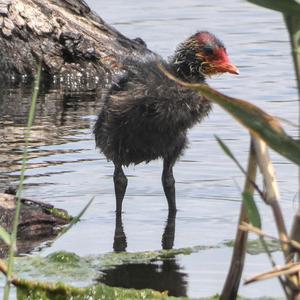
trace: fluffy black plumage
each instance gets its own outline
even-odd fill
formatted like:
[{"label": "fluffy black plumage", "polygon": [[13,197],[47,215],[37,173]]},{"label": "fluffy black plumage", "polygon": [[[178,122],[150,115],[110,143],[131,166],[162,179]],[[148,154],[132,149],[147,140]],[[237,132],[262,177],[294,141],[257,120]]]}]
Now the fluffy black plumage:
[{"label": "fluffy black plumage", "polygon": [[109,160],[128,166],[130,163],[137,164],[160,158],[172,157],[176,160],[182,152],[187,142],[186,133],[188,129],[207,115],[211,107],[209,101],[201,97],[196,93],[180,86],[167,78],[158,68],[156,58],[150,57],[147,62],[132,61],[125,64],[130,66],[127,74],[114,84],[108,94],[102,110],[96,123],[94,131],[97,145]]},{"label": "fluffy black plumage", "polygon": [[160,70],[157,65],[158,60],[174,75],[186,81],[205,83],[205,76],[202,67],[207,67],[205,55],[213,60],[211,53],[206,52],[225,50],[224,45],[213,35],[207,32],[198,32],[178,47],[173,58],[168,63],[156,55],[149,55],[141,60],[126,60],[127,71],[113,80],[105,95],[104,104],[94,128],[96,144],[109,160],[113,161],[115,165],[114,179],[117,204],[117,212],[120,213],[127,184],[127,179],[122,170],[122,165],[137,164],[160,158],[164,159],[164,168],[162,176],[163,187],[167,198],[170,210],[176,210],[174,180],[172,169],[175,162],[180,156],[187,145],[187,130],[207,116],[211,108],[210,102],[196,93],[180,86],[166,77]]}]

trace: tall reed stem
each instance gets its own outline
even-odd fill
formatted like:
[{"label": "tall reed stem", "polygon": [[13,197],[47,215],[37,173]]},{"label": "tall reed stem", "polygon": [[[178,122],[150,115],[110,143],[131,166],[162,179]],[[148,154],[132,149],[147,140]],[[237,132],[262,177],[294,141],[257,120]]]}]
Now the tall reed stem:
[{"label": "tall reed stem", "polygon": [[41,64],[38,65],[37,73],[34,85],[34,88],[32,96],[30,110],[29,112],[27,126],[25,132],[25,148],[23,154],[22,160],[22,164],[19,184],[16,197],[17,199],[15,213],[11,235],[11,244],[9,249],[8,264],[6,282],[4,290],[4,295],[3,300],[9,300],[10,288],[13,272],[13,267],[14,257],[16,250],[17,233],[19,221],[21,206],[21,197],[23,189],[25,176],[25,172],[27,167],[28,159],[28,151],[29,141],[31,129],[35,115],[36,103],[38,96],[40,83],[41,71]]},{"label": "tall reed stem", "polygon": [[[248,217],[246,209],[244,202],[242,202],[241,205],[239,221],[233,251],[230,267],[220,298],[220,300],[229,300],[236,299],[244,266],[247,244],[248,237],[248,233],[242,230],[238,227],[244,222],[248,222]],[[254,187],[252,183],[256,181],[256,174],[257,166],[255,153],[253,145],[253,137],[251,139],[248,162],[246,181],[245,182],[244,191],[253,194],[254,192]]]},{"label": "tall reed stem", "polygon": [[[291,44],[292,49],[292,53],[295,69],[298,88],[298,121],[299,127],[298,132],[298,136],[300,139],[300,20],[299,16],[285,15],[284,19],[289,33]],[[291,239],[295,240],[300,242],[300,231],[298,230],[300,226],[300,220],[299,215],[300,217],[300,168],[298,168],[299,183],[298,184],[298,198],[299,200],[298,211],[294,219],[294,222],[292,228],[291,235]]]}]

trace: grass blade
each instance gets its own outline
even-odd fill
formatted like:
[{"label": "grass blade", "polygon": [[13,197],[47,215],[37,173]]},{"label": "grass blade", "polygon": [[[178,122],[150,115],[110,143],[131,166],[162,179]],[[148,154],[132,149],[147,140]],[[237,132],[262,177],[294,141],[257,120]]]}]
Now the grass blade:
[{"label": "grass blade", "polygon": [[205,84],[190,84],[177,79],[173,75],[168,72],[160,65],[160,68],[165,74],[169,78],[175,81],[182,86],[198,91],[203,96],[221,106],[226,111],[234,117],[235,119],[249,130],[251,134],[265,141],[269,146],[280,154],[300,166],[300,142],[287,135],[281,126],[277,118],[268,114],[256,106],[244,100],[239,99],[227,96],[219,92]]},{"label": "grass blade", "polygon": [[55,239],[55,240],[59,238],[71,229],[74,225],[80,221],[80,219],[82,216],[86,211],[92,203],[93,202],[95,197],[92,197],[92,198],[83,209],[78,215],[72,218],[72,220],[69,224],[69,225],[64,228],[58,235]]},{"label": "grass blade", "polygon": [[269,0],[248,0],[248,2],[271,9],[281,12],[285,14],[294,15],[298,15],[299,17],[300,12],[300,8],[299,1],[295,0]]},{"label": "grass blade", "polygon": [[9,233],[1,226],[0,227],[0,238],[4,241],[6,245],[10,246],[11,244],[11,237]]},{"label": "grass blade", "polygon": [[236,158],[232,152],[226,144],[217,136],[215,136],[216,139],[222,149],[225,153],[227,155],[234,161],[240,170],[246,177],[250,182],[251,184],[258,193],[262,199],[266,202],[265,196],[264,194],[256,183],[249,178],[248,179],[248,174],[246,171]]},{"label": "grass blade", "polygon": [[257,207],[252,194],[248,192],[243,192],[242,194],[243,200],[245,204],[246,207],[249,220],[252,225],[260,229],[261,229],[261,219],[260,214]]},{"label": "grass blade", "polygon": [[12,230],[11,237],[11,242],[9,251],[8,262],[8,268],[5,287],[4,288],[4,292],[3,299],[8,300],[10,292],[10,285],[12,277],[13,271],[13,264],[16,247],[17,232],[21,207],[21,196],[23,189],[24,182],[28,159],[28,151],[30,134],[35,114],[36,104],[39,92],[41,73],[42,67],[40,62],[37,69],[37,73],[34,85],[34,88],[32,96],[30,110],[29,112],[27,125],[25,133],[25,148],[23,154],[21,171],[19,184],[16,197],[17,197],[15,213]]},{"label": "grass blade", "polygon": [[246,171],[239,162],[233,154],[229,148],[219,137],[215,135],[215,137],[218,143],[226,155],[233,160],[245,176],[246,175],[247,175]]}]

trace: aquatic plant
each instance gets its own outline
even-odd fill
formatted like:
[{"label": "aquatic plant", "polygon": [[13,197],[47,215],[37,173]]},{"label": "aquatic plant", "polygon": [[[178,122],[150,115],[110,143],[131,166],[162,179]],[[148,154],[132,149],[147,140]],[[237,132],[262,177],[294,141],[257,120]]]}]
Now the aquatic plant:
[{"label": "aquatic plant", "polygon": [[[295,214],[291,234],[287,233],[284,218],[279,203],[279,192],[273,167],[266,144],[283,156],[300,166],[300,141],[287,135],[280,124],[279,118],[268,115],[257,107],[243,100],[228,97],[204,85],[190,85],[180,82],[184,86],[194,89],[222,107],[240,123],[248,129],[251,136],[251,142],[249,152],[248,167],[245,171],[229,149],[220,138],[216,139],[226,154],[235,162],[246,178],[244,190],[242,194],[242,202],[239,220],[239,225],[236,235],[233,254],[230,268],[220,299],[227,300],[236,299],[242,273],[247,245],[248,232],[253,232],[258,235],[264,250],[267,254],[272,265],[275,269],[251,278],[247,283],[274,277],[278,277],[287,299],[300,299],[300,277],[299,273],[300,231],[300,204]],[[300,110],[300,0],[247,0],[250,2],[282,13],[291,40],[292,53],[298,86],[299,100],[299,112]],[[271,207],[278,232],[277,242],[281,244],[281,249],[287,264],[279,270],[265,241],[266,234],[261,229],[261,219],[253,197],[254,190],[256,190],[266,204]],[[262,192],[255,183],[257,167],[259,168],[263,176],[266,191]],[[299,202],[300,200],[300,168],[299,170]],[[300,112],[299,114],[299,125],[300,123]],[[299,138],[300,136],[300,125],[299,128]]]}]

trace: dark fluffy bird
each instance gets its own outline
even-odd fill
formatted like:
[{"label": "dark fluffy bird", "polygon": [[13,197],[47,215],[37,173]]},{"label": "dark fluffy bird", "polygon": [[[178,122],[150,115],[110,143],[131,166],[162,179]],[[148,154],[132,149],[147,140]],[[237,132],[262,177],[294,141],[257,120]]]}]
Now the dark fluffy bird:
[{"label": "dark fluffy bird", "polygon": [[238,75],[238,70],[229,60],[224,44],[211,33],[203,31],[195,34],[179,45],[174,55],[168,63],[158,56],[148,55],[141,60],[137,59],[127,59],[125,66],[129,66],[125,73],[114,79],[104,98],[104,104],[94,128],[96,144],[108,159],[115,164],[114,179],[117,213],[121,213],[123,200],[127,185],[127,179],[121,167],[162,158],[163,160],[162,183],[170,211],[176,211],[175,192],[175,181],[173,175],[173,166],[187,145],[187,130],[207,116],[211,108],[210,102],[196,93],[180,86],[167,78],[159,69],[157,65],[158,60],[168,70],[180,79],[189,82],[205,83],[205,76],[228,72]]}]

